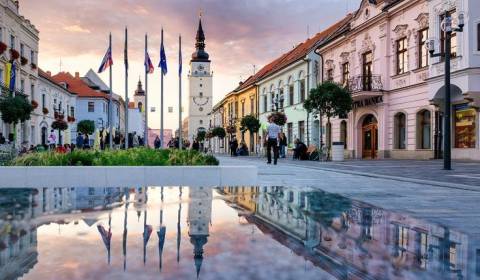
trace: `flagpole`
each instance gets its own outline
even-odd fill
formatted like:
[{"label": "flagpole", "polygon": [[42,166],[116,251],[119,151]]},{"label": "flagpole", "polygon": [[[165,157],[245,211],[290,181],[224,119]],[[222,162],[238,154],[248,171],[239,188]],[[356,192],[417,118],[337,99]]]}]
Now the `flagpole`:
[{"label": "flagpole", "polygon": [[179,149],[181,150],[183,147],[182,128],[182,64],[181,41],[181,34],[179,37],[179,64],[180,62],[179,69]]},{"label": "flagpole", "polygon": [[[161,72],[161,99],[160,116],[161,120],[160,125],[160,130],[161,148],[165,147],[164,146],[164,101],[164,71],[162,67]],[[163,48],[163,38],[164,38],[163,34],[163,29],[162,27],[161,34],[161,48]]]},{"label": "flagpole", "polygon": [[[145,108],[144,106],[145,114],[145,119],[144,138],[144,143],[145,147],[148,147],[148,76],[149,66],[146,65],[145,68]],[[148,38],[146,33],[145,35],[145,59],[147,59],[148,43]]]},{"label": "flagpole", "polygon": [[128,30],[126,26],[125,31],[125,48],[124,52],[125,68],[125,136],[124,134],[125,140],[125,149],[128,149],[128,134],[129,128],[128,130],[129,109],[128,86]]},{"label": "flagpole", "polygon": [[[113,129],[113,122],[112,118],[113,104],[112,100],[113,96],[112,85],[112,65],[110,65],[109,70],[109,89],[110,93],[109,100],[109,109],[108,113],[109,127],[109,148],[112,149],[112,139],[113,139],[112,135]],[[110,54],[112,57],[112,36],[110,32],[109,37],[109,44]]]}]

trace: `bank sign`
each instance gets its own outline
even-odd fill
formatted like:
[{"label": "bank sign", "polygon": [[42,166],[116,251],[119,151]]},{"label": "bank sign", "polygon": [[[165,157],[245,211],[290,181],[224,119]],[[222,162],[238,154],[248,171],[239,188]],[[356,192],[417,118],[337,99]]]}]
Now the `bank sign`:
[{"label": "bank sign", "polygon": [[383,103],[383,96],[376,96],[374,97],[357,101],[353,102],[352,108],[355,109],[359,108],[364,107],[375,105],[382,103]]}]

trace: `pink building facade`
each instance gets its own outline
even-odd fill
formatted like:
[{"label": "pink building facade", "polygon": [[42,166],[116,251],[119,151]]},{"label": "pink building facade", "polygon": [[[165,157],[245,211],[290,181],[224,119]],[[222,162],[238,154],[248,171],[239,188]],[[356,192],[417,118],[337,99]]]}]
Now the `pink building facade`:
[{"label": "pink building facade", "polygon": [[[454,18],[469,5],[479,5],[470,0],[449,1],[449,7],[434,7],[436,1],[428,0],[382,0],[372,1],[364,0],[348,24],[341,28],[332,36],[321,44],[316,51],[323,59],[322,81],[331,80],[349,87],[354,101],[354,109],[344,118],[333,119],[330,126],[323,119],[325,143],[343,142],[347,158],[379,159],[383,158],[418,159],[440,158],[442,154],[443,136],[443,97],[439,92],[443,83],[443,61],[431,58],[428,51],[429,40],[436,39],[438,47],[441,41],[440,31],[441,14],[446,10],[451,11]],[[461,89],[452,93],[454,102],[452,120],[452,130],[453,158],[464,159],[480,159],[478,124],[478,90],[472,87],[478,76],[479,65],[478,57],[470,58],[470,52],[474,55],[475,51],[460,42],[471,35],[459,32],[451,42],[457,55],[452,62],[452,83]],[[470,24],[472,29],[468,32],[478,32],[474,19],[480,16],[470,9],[465,11],[466,25]],[[473,38],[468,44],[477,45]]]}]

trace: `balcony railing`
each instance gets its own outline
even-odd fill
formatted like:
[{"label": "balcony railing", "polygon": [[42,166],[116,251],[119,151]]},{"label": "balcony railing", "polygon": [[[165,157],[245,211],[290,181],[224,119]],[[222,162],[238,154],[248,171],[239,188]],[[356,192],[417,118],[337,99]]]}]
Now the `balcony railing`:
[{"label": "balcony railing", "polygon": [[[10,93],[10,92],[9,88],[5,85],[3,81],[0,81],[0,95],[6,95]],[[16,91],[15,89],[15,94],[18,95],[27,95],[21,90],[17,89]]]},{"label": "balcony railing", "polygon": [[355,76],[349,79],[348,83],[348,87],[351,93],[353,94],[361,92],[378,92],[383,91],[383,86],[380,75],[358,75],[360,76]]}]

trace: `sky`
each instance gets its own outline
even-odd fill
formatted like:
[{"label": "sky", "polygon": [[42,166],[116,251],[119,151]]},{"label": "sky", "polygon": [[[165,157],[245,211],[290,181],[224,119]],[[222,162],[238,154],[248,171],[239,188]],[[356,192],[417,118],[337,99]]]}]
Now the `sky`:
[{"label": "sky", "polygon": [[[146,32],[149,37],[149,53],[154,65],[158,66],[161,27],[164,27],[164,37],[169,71],[165,79],[164,89],[165,103],[165,128],[176,128],[178,123],[178,37],[181,33],[184,67],[182,84],[183,94],[184,117],[188,112],[188,64],[194,48],[199,11],[203,14],[202,20],[206,38],[206,48],[212,62],[213,78],[213,98],[214,104],[237,86],[240,81],[244,80],[266,64],[308,38],[342,18],[345,14],[358,8],[360,0],[100,0],[20,0],[20,13],[32,22],[40,32],[39,66],[44,70],[56,73],[60,71],[79,72],[82,76],[91,68],[97,70],[108,46],[108,34],[112,32],[113,42],[113,91],[121,96],[125,95],[125,80],[123,59],[124,29],[128,25],[129,35],[129,96],[132,97],[139,79],[144,80],[144,39]],[[156,112],[149,114],[149,127],[160,128],[160,72],[157,67],[154,73],[148,76],[149,107],[156,107]],[[108,84],[108,70],[99,76]],[[168,113],[167,107],[174,107],[173,113]]]}]

